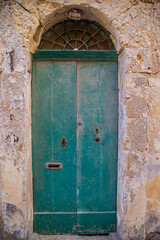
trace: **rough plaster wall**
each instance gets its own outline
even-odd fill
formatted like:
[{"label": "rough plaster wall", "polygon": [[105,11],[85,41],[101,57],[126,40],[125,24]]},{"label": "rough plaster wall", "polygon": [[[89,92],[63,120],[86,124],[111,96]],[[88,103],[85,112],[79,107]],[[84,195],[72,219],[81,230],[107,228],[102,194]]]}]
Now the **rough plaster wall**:
[{"label": "rough plaster wall", "polygon": [[111,32],[111,36],[120,54],[119,63],[119,140],[119,165],[118,188],[118,232],[122,239],[130,238],[139,240],[152,237],[152,232],[160,231],[160,195],[159,187],[160,183],[160,114],[159,110],[160,104],[160,85],[159,81],[160,75],[159,71],[160,44],[158,40],[160,36],[160,4],[153,1],[123,0],[63,0],[31,0],[11,0],[9,1],[0,1],[0,15],[1,23],[0,34],[1,38],[0,61],[0,76],[1,80],[0,91],[0,129],[1,133],[0,144],[1,148],[0,153],[1,162],[0,181],[1,194],[0,199],[0,212],[2,224],[2,239],[27,239],[28,231],[32,232],[32,193],[31,170],[31,139],[30,94],[31,72],[31,60],[30,51],[35,51],[42,32],[55,22],[65,17],[69,8],[75,6],[84,10],[84,17],[96,20]]},{"label": "rough plaster wall", "polygon": [[[149,82],[149,140],[148,138],[149,150],[148,152],[149,156],[148,168],[147,189],[147,195],[146,224],[146,229],[147,233],[156,231],[160,233],[160,224],[159,220],[160,212],[160,159],[160,72],[156,72],[150,77]],[[155,48],[159,51],[157,53],[160,60],[160,40],[159,42],[160,34],[160,4],[159,7],[154,9],[153,16],[154,31],[155,35],[154,44]]]},{"label": "rough plaster wall", "polygon": [[27,215],[27,199],[26,190],[31,195],[30,203],[32,198],[32,191],[29,192],[26,180],[27,178],[27,168],[29,163],[30,147],[30,85],[31,73],[27,70],[30,70],[30,62],[31,54],[23,45],[23,33],[19,33],[18,29],[19,23],[17,19],[22,21],[29,17],[26,12],[22,16],[21,8],[19,5],[15,6],[8,2],[0,2],[1,10],[1,29],[0,36],[1,34],[0,65],[0,76],[1,80],[0,85],[0,130],[1,134],[0,141],[1,148],[0,152],[1,164],[1,209],[1,226],[4,231],[1,231],[1,239],[19,239],[24,238],[26,225],[28,216]]},{"label": "rough plaster wall", "polygon": [[18,48],[14,48],[14,55],[13,59],[14,65],[14,70],[10,71],[10,54],[6,53],[2,58],[1,79],[1,87],[0,92],[1,98],[0,102],[1,120],[1,141],[0,139],[1,149],[0,153],[1,161],[1,178],[2,200],[2,223],[6,232],[4,236],[9,240],[8,232],[19,238],[23,237],[24,233],[23,232],[25,224],[26,212],[26,195],[25,193],[27,188],[26,179],[26,172],[29,155],[30,141],[29,142],[30,134],[30,109],[28,105],[30,101],[30,76],[31,74],[26,71],[26,62],[27,58],[30,58],[30,54],[23,48]]}]

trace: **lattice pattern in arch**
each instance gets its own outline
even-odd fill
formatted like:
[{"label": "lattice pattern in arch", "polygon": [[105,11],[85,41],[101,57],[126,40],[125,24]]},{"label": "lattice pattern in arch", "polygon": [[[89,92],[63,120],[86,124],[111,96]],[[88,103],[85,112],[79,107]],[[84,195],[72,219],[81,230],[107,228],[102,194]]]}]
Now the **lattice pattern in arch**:
[{"label": "lattice pattern in arch", "polygon": [[50,28],[47,32],[43,34],[39,48],[41,50],[96,50],[115,50],[114,46],[110,38],[109,33],[103,27],[99,25],[95,22],[87,20],[81,20],[77,21],[73,20],[66,20],[62,22],[60,22]]}]

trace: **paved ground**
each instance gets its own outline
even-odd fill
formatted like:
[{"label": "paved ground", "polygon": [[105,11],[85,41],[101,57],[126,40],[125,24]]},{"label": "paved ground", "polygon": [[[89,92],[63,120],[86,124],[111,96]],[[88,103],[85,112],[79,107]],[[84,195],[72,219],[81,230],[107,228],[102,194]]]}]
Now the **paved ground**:
[{"label": "paved ground", "polygon": [[86,236],[70,235],[60,235],[50,236],[46,236],[35,234],[33,235],[32,240],[117,240],[119,239],[115,236],[117,235],[113,233],[106,236]]}]

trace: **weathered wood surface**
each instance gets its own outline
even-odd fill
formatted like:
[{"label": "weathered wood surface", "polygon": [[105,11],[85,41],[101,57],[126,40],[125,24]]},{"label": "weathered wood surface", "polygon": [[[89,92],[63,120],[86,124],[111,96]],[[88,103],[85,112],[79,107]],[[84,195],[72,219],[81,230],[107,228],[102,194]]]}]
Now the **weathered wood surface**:
[{"label": "weathered wood surface", "polygon": [[[33,170],[34,204],[34,231],[43,234],[61,234],[70,233],[99,234],[116,231],[116,212],[117,152],[118,145],[117,142],[118,128],[117,103],[118,99],[117,94],[117,62],[90,62],[62,61],[58,61],[34,61],[33,66],[32,99],[32,116]],[[62,170],[49,170],[45,168],[45,162],[59,162],[63,164]]]}]

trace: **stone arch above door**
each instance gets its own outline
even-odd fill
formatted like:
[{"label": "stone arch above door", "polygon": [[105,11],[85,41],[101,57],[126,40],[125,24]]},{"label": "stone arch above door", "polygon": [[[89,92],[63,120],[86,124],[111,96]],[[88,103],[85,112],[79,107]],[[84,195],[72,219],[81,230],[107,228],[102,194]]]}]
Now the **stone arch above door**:
[{"label": "stone arch above door", "polygon": [[70,5],[68,6],[64,6],[60,8],[53,10],[53,12],[47,15],[44,15],[41,23],[36,30],[33,36],[31,42],[34,43],[30,45],[31,51],[33,51],[34,52],[39,45],[43,34],[44,34],[53,26],[61,22],[71,19],[69,15],[76,11],[81,14],[80,19],[83,19],[94,22],[101,26],[109,35],[109,37],[113,43],[117,52],[120,50],[120,41],[119,36],[117,31],[111,24],[111,19],[110,19],[99,9],[94,7],[82,5]]}]

